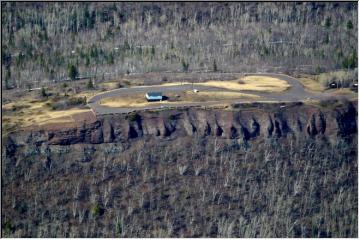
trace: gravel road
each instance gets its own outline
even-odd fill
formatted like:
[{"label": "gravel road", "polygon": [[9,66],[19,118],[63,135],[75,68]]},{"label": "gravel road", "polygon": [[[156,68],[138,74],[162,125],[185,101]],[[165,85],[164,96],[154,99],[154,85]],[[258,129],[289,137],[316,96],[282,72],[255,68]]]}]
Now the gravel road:
[{"label": "gravel road", "polygon": [[[248,100],[238,99],[219,101],[213,101],[197,103],[169,103],[163,104],[160,102],[151,106],[141,107],[121,108],[107,107],[99,104],[100,100],[105,98],[135,94],[143,93],[145,95],[146,92],[153,91],[166,93],[167,92],[178,92],[192,90],[192,84],[182,84],[184,85],[164,86],[141,86],[126,88],[121,88],[99,94],[89,99],[88,104],[92,109],[96,115],[119,113],[128,113],[136,110],[157,109],[165,107],[194,106],[205,106],[217,103],[235,103],[248,102]],[[328,93],[313,93],[306,91],[301,83],[295,78],[286,75],[278,74],[261,73],[257,74],[246,74],[249,75],[260,75],[279,78],[279,79],[287,81],[291,87],[286,91],[278,93],[267,93],[255,91],[236,91],[236,92],[256,94],[262,98],[262,101],[274,101],[289,102],[300,101],[310,99],[324,99],[332,96]],[[218,91],[224,90],[220,88],[201,86],[195,86],[200,91]]]}]

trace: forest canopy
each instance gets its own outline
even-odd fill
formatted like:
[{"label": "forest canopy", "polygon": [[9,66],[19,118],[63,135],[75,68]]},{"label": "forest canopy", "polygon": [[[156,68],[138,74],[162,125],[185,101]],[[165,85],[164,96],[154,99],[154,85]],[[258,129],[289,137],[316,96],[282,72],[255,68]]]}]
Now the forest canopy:
[{"label": "forest canopy", "polygon": [[74,66],[79,76],[98,76],[115,77],[121,74],[168,71],[184,71],[184,62],[186,71],[201,70],[213,70],[215,61],[217,71],[233,72],[238,71],[291,71],[295,69],[306,71],[326,71],[357,68],[357,2],[339,3],[310,2],[302,3],[252,3],[248,2],[216,3],[199,2],[195,3],[122,3],[48,2],[34,3],[7,2],[2,4],[2,85],[25,88],[30,84],[36,87],[52,81],[59,81],[68,78],[69,66]]}]

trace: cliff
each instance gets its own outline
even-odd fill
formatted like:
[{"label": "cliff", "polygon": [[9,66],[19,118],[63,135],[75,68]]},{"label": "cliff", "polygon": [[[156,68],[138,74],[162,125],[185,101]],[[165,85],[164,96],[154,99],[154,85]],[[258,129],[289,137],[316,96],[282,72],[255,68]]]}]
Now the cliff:
[{"label": "cliff", "polygon": [[67,145],[79,143],[85,143],[94,144],[120,142],[145,137],[153,137],[159,139],[187,136],[197,136],[201,137],[212,136],[227,139],[238,139],[242,141],[247,141],[259,138],[275,137],[279,138],[297,134],[314,137],[320,135],[331,137],[344,136],[357,133],[357,103],[353,102],[324,107],[307,105],[301,103],[291,104],[259,104],[235,106],[232,110],[222,109],[201,109],[187,108],[180,110],[174,110],[136,113],[128,115],[110,115],[99,117],[94,123],[80,123],[76,126],[71,126],[63,128],[55,128],[47,127],[20,131],[9,135],[7,142],[22,145],[32,143],[38,145],[44,144],[55,145]]}]

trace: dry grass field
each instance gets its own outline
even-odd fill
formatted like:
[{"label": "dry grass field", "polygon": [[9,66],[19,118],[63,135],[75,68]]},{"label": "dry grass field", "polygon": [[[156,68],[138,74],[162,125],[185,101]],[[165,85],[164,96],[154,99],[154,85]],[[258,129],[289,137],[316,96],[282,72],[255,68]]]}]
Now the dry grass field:
[{"label": "dry grass field", "polygon": [[[287,90],[291,86],[285,81],[277,78],[265,76],[245,76],[247,77],[242,77],[235,80],[218,81],[210,81],[199,83],[194,83],[194,86],[200,85],[201,86],[217,87],[229,90],[247,90],[251,91],[274,92],[279,92]],[[171,86],[185,84],[192,84],[188,82],[173,82],[171,83],[166,83],[161,85],[166,86]]]},{"label": "dry grass field", "polygon": [[146,79],[136,78],[120,78],[122,79],[113,80],[105,82],[102,82],[98,84],[99,88],[106,91],[116,89],[120,87],[127,87],[144,85],[144,80]]},{"label": "dry grass field", "polygon": [[[106,106],[109,107],[142,107],[151,105],[155,105],[159,104],[159,102],[148,102],[145,98],[143,94],[137,94],[135,95],[128,95],[124,96],[114,97],[105,98],[100,101],[100,105]],[[163,101],[161,103],[166,103],[169,101]]]},{"label": "dry grass field", "polygon": [[290,86],[286,81],[271,77],[263,76],[247,76],[231,81],[210,81],[202,83],[199,83],[199,85],[207,86],[216,87],[222,88],[230,90],[249,90],[253,91],[274,92],[279,92],[287,90]]},{"label": "dry grass field", "polygon": [[305,88],[311,91],[322,92],[326,90],[329,85],[329,84],[334,82],[338,84],[339,84],[340,87],[345,88],[350,87],[353,83],[357,82],[357,70],[351,71],[340,70],[338,71],[326,72],[314,75],[304,74],[300,77],[298,78]]},{"label": "dry grass field", "polygon": [[89,112],[89,109],[83,109],[75,107],[70,109],[64,110],[53,110],[47,105],[50,101],[38,101],[27,99],[25,98],[14,103],[14,102],[2,105],[3,117],[2,121],[5,132],[14,128],[23,127],[27,127],[33,125],[42,125],[50,123],[67,123],[74,122],[73,115],[80,113]]},{"label": "dry grass field", "polygon": [[[247,77],[242,77],[235,80],[217,81],[214,80],[201,83],[194,83],[194,86],[203,86],[223,88],[225,90],[220,92],[206,91],[201,91],[196,93],[189,91],[178,93],[170,93],[166,95],[168,99],[161,102],[161,105],[172,103],[183,103],[206,102],[227,100],[236,99],[258,100],[259,99],[258,95],[227,91],[228,90],[233,90],[237,91],[244,90],[268,92],[279,92],[284,91],[291,86],[286,81],[271,77],[263,76],[245,76]],[[101,105],[109,107],[141,107],[155,105],[159,105],[159,102],[147,102],[142,93],[136,95],[131,95],[107,98],[100,101]],[[191,84],[190,82],[185,81],[181,82],[174,82],[162,84],[162,86],[173,86],[185,84]]]},{"label": "dry grass field", "polygon": [[321,92],[325,91],[325,87],[317,81],[316,81],[313,79],[305,77],[301,77],[303,78],[299,78],[300,83],[305,87],[305,89],[316,92]]},{"label": "dry grass field", "polygon": [[92,91],[86,91],[76,94],[72,95],[75,97],[87,97],[85,98],[89,99],[94,96],[104,92],[105,91],[94,90]]},{"label": "dry grass field", "polygon": [[347,88],[344,88],[340,89],[331,89],[327,91],[335,95],[336,96],[346,96],[350,98],[351,99],[357,99],[358,97],[358,93],[351,90]]},{"label": "dry grass field", "polygon": [[218,101],[236,99],[245,99],[249,100],[254,99],[259,99],[259,96],[252,94],[248,94],[236,92],[223,91],[221,92],[201,92],[195,93],[192,91],[185,91],[187,92],[175,93],[170,93],[165,95],[169,98],[168,99],[160,102],[148,102],[145,98],[143,94],[131,95],[115,97],[106,98],[100,101],[101,105],[109,107],[142,107],[156,105],[162,105],[178,103],[181,104],[187,103],[206,102]]}]

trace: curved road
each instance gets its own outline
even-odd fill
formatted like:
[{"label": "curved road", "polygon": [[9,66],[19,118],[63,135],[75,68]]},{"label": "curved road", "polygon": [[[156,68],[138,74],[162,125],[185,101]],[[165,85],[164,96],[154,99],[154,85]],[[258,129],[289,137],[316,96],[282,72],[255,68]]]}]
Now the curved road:
[{"label": "curved road", "polygon": [[[174,92],[192,90],[192,84],[183,84],[185,85],[163,86],[143,86],[127,88],[121,88],[99,94],[89,99],[88,104],[92,109],[96,115],[119,113],[128,113],[137,110],[158,109],[163,107],[188,106],[204,106],[222,102],[235,103],[248,102],[248,100],[238,99],[219,101],[213,101],[197,103],[169,103],[163,104],[160,102],[151,106],[141,107],[122,108],[108,107],[99,104],[99,101],[104,98],[113,97],[138,93],[145,93],[150,91],[165,92]],[[301,83],[295,78],[286,75],[278,74],[261,73],[257,74],[247,74],[247,76],[252,75],[260,75],[279,78],[279,79],[287,81],[291,87],[286,91],[278,93],[267,93],[255,91],[236,91],[234,92],[251,93],[256,94],[262,98],[262,101],[277,101],[288,102],[301,101],[307,99],[323,99],[332,96],[328,93],[313,93],[306,91]],[[209,87],[197,85],[196,88],[200,91],[213,91],[224,90],[220,88]]]}]

